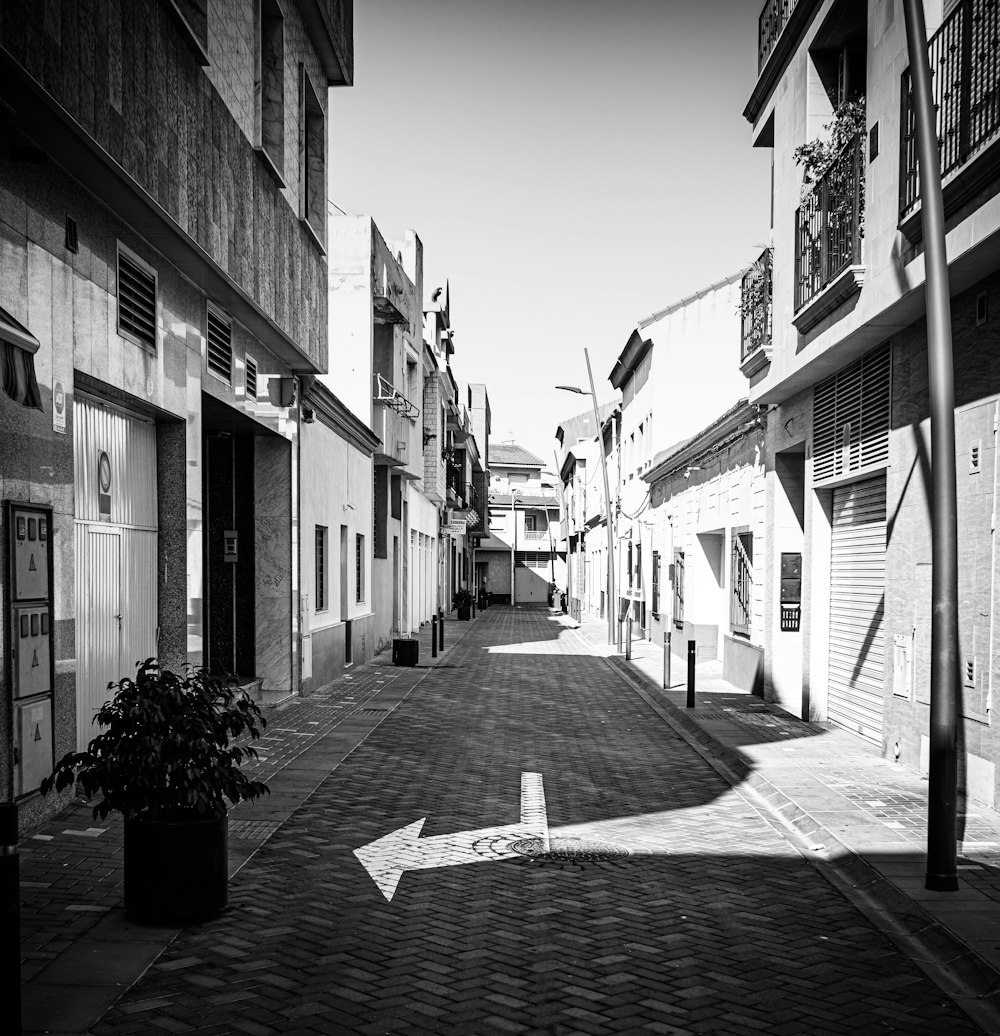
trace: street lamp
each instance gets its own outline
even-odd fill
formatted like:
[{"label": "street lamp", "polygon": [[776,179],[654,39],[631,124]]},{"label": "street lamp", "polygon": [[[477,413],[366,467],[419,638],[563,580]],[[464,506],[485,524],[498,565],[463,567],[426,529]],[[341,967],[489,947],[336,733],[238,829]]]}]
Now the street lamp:
[{"label": "street lamp", "polygon": [[603,447],[603,438],[598,411],[597,400],[588,351],[584,347],[584,352],[590,386],[590,392],[575,386],[557,385],[555,388],[583,395],[591,395],[596,431],[599,443],[599,450],[604,486],[605,513],[608,545],[607,582],[608,604],[607,608],[608,622],[608,642],[612,645],[616,643],[615,628],[617,605],[615,594],[614,565],[614,538],[612,526],[612,514],[609,482],[606,459]]}]

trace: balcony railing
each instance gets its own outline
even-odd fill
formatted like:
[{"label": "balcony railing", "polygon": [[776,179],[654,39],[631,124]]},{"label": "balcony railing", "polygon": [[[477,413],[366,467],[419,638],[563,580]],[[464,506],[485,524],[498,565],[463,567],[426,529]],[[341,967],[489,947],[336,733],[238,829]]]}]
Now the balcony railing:
[{"label": "balcony railing", "polygon": [[[994,0],[962,0],[927,43],[936,115],[936,125],[942,176],[964,163],[1000,130],[1000,53],[996,43],[1000,27],[1000,10]],[[902,72],[901,101],[900,178],[900,213],[905,214],[919,200],[919,192],[914,111],[910,70]]]},{"label": "balcony railing", "polygon": [[775,46],[796,5],[799,0],[767,0],[759,16],[758,31],[758,73],[762,70]]},{"label": "balcony railing", "polygon": [[768,247],[744,275],[741,284],[741,306],[742,328],[741,363],[754,353],[771,345],[772,297],[772,250]]},{"label": "balcony railing", "polygon": [[848,267],[861,264],[863,229],[864,181],[863,170],[863,144],[859,133],[846,147],[796,211],[795,240],[795,309],[799,310]]}]

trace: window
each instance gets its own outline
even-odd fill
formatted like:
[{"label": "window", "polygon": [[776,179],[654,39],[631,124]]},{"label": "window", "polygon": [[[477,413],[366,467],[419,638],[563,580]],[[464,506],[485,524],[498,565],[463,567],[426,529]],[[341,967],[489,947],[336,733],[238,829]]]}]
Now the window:
[{"label": "window", "polygon": [[635,554],[635,585],[637,590],[641,589],[642,585],[641,562],[641,543],[636,545]]},{"label": "window", "polygon": [[326,610],[328,606],[327,583],[327,528],[322,526],[316,526],[315,533],[315,610],[318,612]]},{"label": "window", "polygon": [[660,555],[658,551],[652,551],[652,585],[651,610],[654,617],[659,618],[659,587],[660,565]]},{"label": "window", "polygon": [[384,559],[388,558],[388,496],[389,492],[388,467],[383,465],[374,465],[373,527],[373,553],[375,558]]},{"label": "window", "polygon": [[674,555],[673,576],[673,622],[676,627],[682,628],[684,621],[684,551],[675,551]]},{"label": "window", "polygon": [[258,98],[256,135],[258,149],[267,159],[266,163],[281,181],[284,175],[284,129],[285,123],[283,18],[276,0],[260,0],[257,30],[257,52],[256,85]]},{"label": "window", "polygon": [[730,617],[732,633],[749,637],[751,620],[752,590],[752,565],[753,549],[751,532],[734,530],[732,538],[731,564]]},{"label": "window", "polygon": [[209,371],[228,383],[231,381],[232,364],[232,321],[224,312],[209,304],[207,310],[207,367]]},{"label": "window", "polygon": [[633,585],[633,546],[631,542],[628,544],[627,559],[628,588],[631,592]]},{"label": "window", "polygon": [[299,64],[299,187],[300,217],[305,220],[322,243],[325,238],[326,195],[325,150],[325,130],[323,109],[305,71],[304,65]]},{"label": "window", "polygon": [[248,401],[256,401],[257,395],[258,371],[256,360],[250,355],[246,353],[245,358],[245,396]]},{"label": "window", "polygon": [[536,531],[536,516],[532,514],[524,514],[524,527],[526,532],[532,532]]},{"label": "window", "polygon": [[119,243],[118,254],[118,333],[141,346],[156,351],[156,298],[157,280],[155,270]]},{"label": "window", "polygon": [[363,602],[365,598],[365,584],[364,545],[365,537],[361,534],[356,534],[356,556],[355,560],[356,574],[356,602],[359,603]]}]

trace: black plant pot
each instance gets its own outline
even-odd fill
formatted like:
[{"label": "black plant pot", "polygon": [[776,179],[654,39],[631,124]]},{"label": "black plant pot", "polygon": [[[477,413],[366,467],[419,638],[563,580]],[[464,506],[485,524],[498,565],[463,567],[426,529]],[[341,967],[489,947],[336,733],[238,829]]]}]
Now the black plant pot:
[{"label": "black plant pot", "polygon": [[460,621],[470,621],[471,615],[471,605],[459,605],[457,609],[457,616]]},{"label": "black plant pot", "polygon": [[228,818],[224,816],[180,821],[164,821],[141,818],[127,819],[124,824],[124,887],[126,912],[133,920],[152,924],[175,925],[207,920],[217,915],[226,907],[228,898]]}]

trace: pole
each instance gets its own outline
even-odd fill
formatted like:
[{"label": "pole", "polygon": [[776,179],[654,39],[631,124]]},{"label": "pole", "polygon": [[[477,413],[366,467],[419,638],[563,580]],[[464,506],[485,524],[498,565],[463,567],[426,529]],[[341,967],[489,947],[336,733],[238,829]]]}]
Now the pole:
[{"label": "pole", "polygon": [[511,607],[516,606],[515,589],[516,559],[517,537],[516,512],[515,505],[515,490],[511,485],[511,512],[513,531],[513,544],[511,556],[511,573],[510,577],[511,585]]},{"label": "pole", "polygon": [[432,658],[436,658],[438,655],[438,631],[437,614],[433,612],[431,620],[431,652]]},{"label": "pole", "polygon": [[21,958],[19,900],[18,813],[14,803],[0,803],[0,963],[7,995],[3,1016],[13,1036],[20,1036],[22,1029],[21,993]]},{"label": "pole", "polygon": [[606,457],[604,452],[603,437],[598,411],[596,393],[592,373],[588,350],[584,349],[593,406],[595,424],[598,440],[604,487],[608,548],[607,586],[608,592],[608,639],[609,645],[615,644],[615,627],[617,612],[617,605],[615,597],[614,553],[614,535],[612,521],[612,507]]},{"label": "pole", "polygon": [[687,643],[687,695],[686,708],[696,708],[695,693],[695,673],[696,651],[696,642],[690,639]]},{"label": "pole", "polygon": [[671,673],[671,633],[668,631],[664,631],[664,665],[663,686],[664,690],[670,687]]},{"label": "pole", "polygon": [[632,654],[632,618],[630,615],[627,621],[626,660],[631,660]]},{"label": "pole", "polygon": [[925,888],[938,891],[953,891],[958,889],[956,853],[958,648],[957,517],[953,364],[949,280],[946,250],[940,163],[922,0],[903,0],[903,6],[914,103],[926,277],[927,335],[932,455],[932,594],[927,861]]},{"label": "pole", "polygon": [[438,620],[439,650],[444,650],[444,615],[443,608],[439,608]]}]

